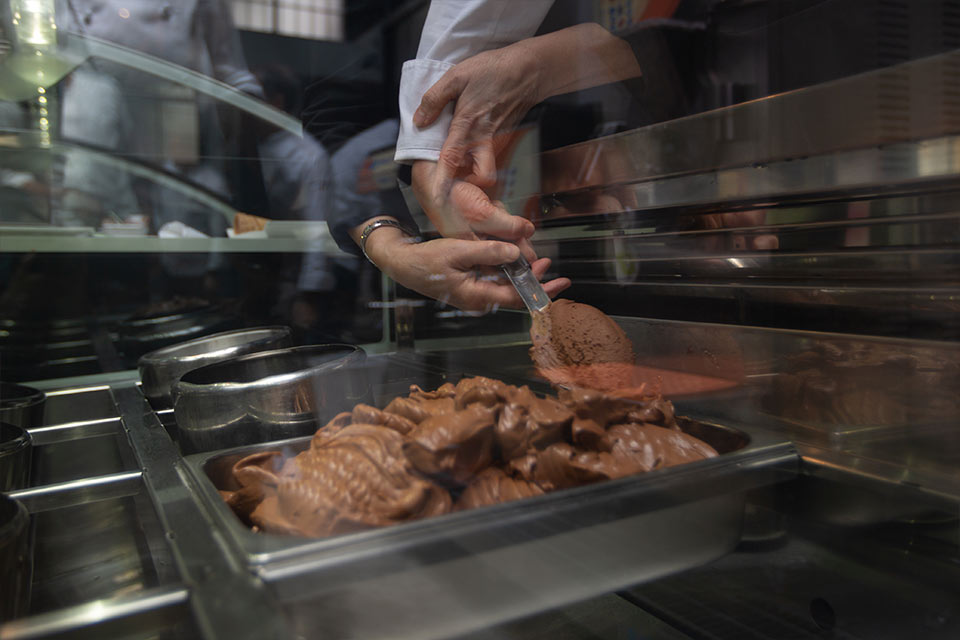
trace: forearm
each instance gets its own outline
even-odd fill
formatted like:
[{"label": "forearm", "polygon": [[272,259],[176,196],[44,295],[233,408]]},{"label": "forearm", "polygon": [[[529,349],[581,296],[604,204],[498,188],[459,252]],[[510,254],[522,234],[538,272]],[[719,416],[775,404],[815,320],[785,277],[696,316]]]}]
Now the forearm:
[{"label": "forearm", "polygon": [[540,101],[561,94],[628,79],[641,75],[641,69],[629,44],[595,23],[583,23],[525,41],[513,46],[527,47],[530,59],[540,61],[537,82]]}]

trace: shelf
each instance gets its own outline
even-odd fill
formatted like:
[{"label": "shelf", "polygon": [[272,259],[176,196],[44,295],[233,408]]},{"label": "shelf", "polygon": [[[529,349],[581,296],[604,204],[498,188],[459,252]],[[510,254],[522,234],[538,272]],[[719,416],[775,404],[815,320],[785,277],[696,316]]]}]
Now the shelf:
[{"label": "shelf", "polygon": [[91,236],[83,237],[36,235],[5,236],[0,232],[0,253],[281,253],[320,252],[328,254],[338,254],[343,253],[329,235],[309,239],[292,237],[247,239],[243,238],[161,238],[154,236],[131,237],[115,236]]}]

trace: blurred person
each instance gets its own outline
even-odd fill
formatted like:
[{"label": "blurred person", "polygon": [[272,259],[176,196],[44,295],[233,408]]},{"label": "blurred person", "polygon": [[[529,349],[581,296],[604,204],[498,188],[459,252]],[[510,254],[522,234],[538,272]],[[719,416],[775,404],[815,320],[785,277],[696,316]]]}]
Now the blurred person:
[{"label": "blurred person", "polygon": [[353,325],[354,306],[361,286],[357,259],[358,251],[348,231],[369,216],[371,211],[401,211],[405,209],[397,189],[381,189],[374,183],[371,171],[371,158],[375,153],[395,146],[399,127],[398,120],[389,118],[351,137],[338,148],[331,159],[332,173],[332,188],[331,205],[327,219],[329,231],[340,248],[355,257],[330,256],[321,251],[313,251],[305,256],[297,285],[299,294],[293,308],[293,325],[325,333],[348,342],[353,336],[346,335]]},{"label": "blurred person", "polygon": [[[258,146],[262,175],[268,203],[268,218],[324,221],[329,209],[332,189],[330,157],[323,145],[307,132],[301,137],[284,130],[271,130],[260,139]],[[280,65],[272,65],[255,70],[255,75],[262,89],[264,101],[296,118],[300,118],[301,89],[299,80],[292,71]]]},{"label": "blurred person", "polygon": [[[133,190],[130,173],[113,165],[97,161],[83,151],[68,148],[64,156],[62,191],[53,212],[54,222],[64,226],[88,226],[99,228],[104,219],[123,221],[140,213],[140,207]],[[130,122],[117,81],[111,77],[83,67],[76,70],[64,79],[61,96],[63,104],[60,134],[65,141],[82,143],[107,153],[120,151],[129,133]]]},{"label": "blurred person", "polygon": [[[213,100],[179,84],[121,65],[97,59],[88,69],[116,79],[126,112],[130,115],[129,135],[123,140],[122,150],[175,174],[230,200],[242,211],[264,205],[263,184],[252,184],[247,175],[231,170],[239,151],[236,116],[219,108]],[[169,0],[161,3],[150,0],[57,0],[57,18],[59,30],[106,40],[212,77],[250,95],[262,97],[262,90],[245,62],[226,0]],[[225,225],[201,206],[166,189],[155,187],[147,190],[145,205],[152,209],[155,228],[176,219],[212,236],[224,235]],[[65,102],[64,109],[73,108]]]},{"label": "blurred person", "polygon": [[[0,223],[25,223],[44,224],[49,223],[48,190],[45,178],[24,163],[25,154],[21,153],[5,153],[0,168],[0,196],[4,205],[0,208]],[[29,111],[26,104],[17,102],[0,101],[0,129],[14,132],[29,129]]]}]

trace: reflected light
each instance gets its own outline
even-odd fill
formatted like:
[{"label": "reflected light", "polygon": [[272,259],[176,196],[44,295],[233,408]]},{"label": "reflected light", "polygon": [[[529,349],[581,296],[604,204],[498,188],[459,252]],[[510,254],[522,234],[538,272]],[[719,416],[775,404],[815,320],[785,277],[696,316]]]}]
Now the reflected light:
[{"label": "reflected light", "polygon": [[118,14],[121,18],[126,19],[130,17],[130,13],[128,9],[126,8],[121,8],[118,10]]},{"label": "reflected light", "polygon": [[55,25],[55,0],[11,0],[10,4],[14,15],[14,24],[22,42],[35,46],[48,46],[56,44]]}]

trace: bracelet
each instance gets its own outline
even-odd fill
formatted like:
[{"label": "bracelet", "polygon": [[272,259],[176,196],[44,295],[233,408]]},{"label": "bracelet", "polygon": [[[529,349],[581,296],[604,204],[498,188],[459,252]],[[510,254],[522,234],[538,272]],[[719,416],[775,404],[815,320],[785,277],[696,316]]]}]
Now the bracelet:
[{"label": "bracelet", "polygon": [[386,227],[393,227],[398,229],[412,238],[416,238],[416,234],[413,233],[399,222],[393,219],[378,219],[366,226],[363,230],[360,236],[360,249],[367,260],[374,264],[367,253],[366,248],[366,244],[369,237],[373,232],[379,228]]}]

